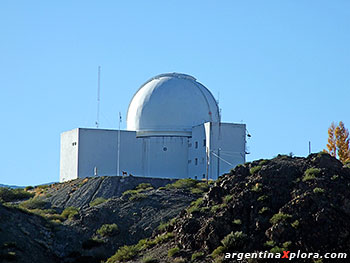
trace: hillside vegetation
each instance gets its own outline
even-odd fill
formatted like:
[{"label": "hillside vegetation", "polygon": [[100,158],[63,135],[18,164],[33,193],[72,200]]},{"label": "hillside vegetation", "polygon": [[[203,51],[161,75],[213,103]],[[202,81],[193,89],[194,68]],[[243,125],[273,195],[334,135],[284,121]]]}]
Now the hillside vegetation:
[{"label": "hillside vegetation", "polygon": [[[267,251],[273,253],[280,253],[285,250],[323,253],[330,252],[346,252],[350,250],[350,168],[326,153],[319,153],[303,158],[280,155],[270,160],[259,160],[239,166],[212,183],[185,179],[176,181],[157,179],[130,177],[104,177],[81,179],[59,184],[36,187],[28,187],[23,190],[0,190],[0,262],[104,262],[113,263],[120,262],[139,263],[204,262],[225,262],[224,253]],[[298,259],[293,262],[329,262],[324,259]],[[273,262],[275,261],[251,259],[243,261],[230,260],[226,262]]]}]

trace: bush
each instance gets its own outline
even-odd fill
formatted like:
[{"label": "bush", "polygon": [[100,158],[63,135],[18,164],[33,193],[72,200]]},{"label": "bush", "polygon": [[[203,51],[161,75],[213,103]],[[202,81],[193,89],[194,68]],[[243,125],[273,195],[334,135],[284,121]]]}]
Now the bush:
[{"label": "bush", "polygon": [[260,171],[262,167],[259,165],[258,166],[252,167],[250,170],[250,174],[252,175],[259,172]]},{"label": "bush", "polygon": [[243,245],[247,238],[247,235],[245,234],[241,231],[237,231],[234,233],[232,232],[225,237],[221,242],[226,250],[231,249],[235,249],[240,247]]},{"label": "bush", "polygon": [[169,227],[170,223],[168,222],[161,222],[159,226],[156,228],[160,231],[163,232]]},{"label": "bush", "polygon": [[251,191],[255,192],[259,192],[262,191],[262,184],[260,183],[256,183],[251,189]]},{"label": "bush", "polygon": [[196,187],[191,189],[191,193],[196,194],[201,194],[208,191],[209,189],[209,185],[205,182],[200,182],[195,185],[195,186]]},{"label": "bush", "polygon": [[271,220],[270,218],[270,223],[275,224],[280,223],[278,222],[282,222],[292,217],[291,215],[282,213],[283,212],[280,212],[272,216]]},{"label": "bush", "polygon": [[310,168],[305,171],[304,176],[302,180],[304,182],[309,180],[313,180],[320,174],[321,170],[322,169],[316,168]]},{"label": "bush", "polygon": [[291,222],[291,226],[296,229],[297,227],[298,229],[299,224],[299,220],[295,220],[292,224]]},{"label": "bush", "polygon": [[149,245],[154,246],[152,245],[160,244],[173,238],[174,236],[175,235],[171,232],[166,233],[161,235],[159,235],[154,239],[149,241]]},{"label": "bush", "polygon": [[107,263],[114,263],[121,262],[129,260],[133,258],[137,255],[139,251],[135,245],[133,246],[129,246],[123,245],[125,246],[120,247],[114,255],[107,260]]},{"label": "bush", "polygon": [[280,247],[276,246],[270,249],[271,254],[272,253],[284,253],[282,252],[286,249],[284,248],[282,248]]},{"label": "bush", "polygon": [[262,202],[263,201],[269,198],[268,197],[267,195],[261,195],[263,196],[259,196],[257,200],[258,201]]},{"label": "bush", "polygon": [[147,196],[146,194],[138,193],[133,195],[132,194],[129,198],[129,201],[139,201],[146,198]]},{"label": "bush", "polygon": [[23,189],[26,191],[32,190],[35,188],[32,186],[27,186]]},{"label": "bush", "polygon": [[239,219],[234,219],[232,223],[236,225],[241,225],[242,223],[243,222]]},{"label": "bush", "polygon": [[233,200],[233,195],[227,195],[223,198],[223,202],[227,204],[228,203],[232,200]]},{"label": "bush", "polygon": [[259,166],[267,165],[266,164],[270,161],[265,159],[263,160],[262,160],[259,162]]},{"label": "bush", "polygon": [[40,209],[44,209],[49,207],[49,203],[43,200],[41,200],[37,198],[32,198],[28,200],[21,203],[20,206],[21,207],[29,210]]},{"label": "bush", "polygon": [[313,189],[313,192],[317,194],[318,193],[324,193],[325,191],[323,188],[317,187]]},{"label": "bush", "polygon": [[113,223],[115,224],[105,224],[100,227],[96,232],[99,235],[103,237],[109,236],[113,236],[117,234],[119,230],[117,224]]},{"label": "bush", "polygon": [[203,257],[204,255],[204,253],[202,252],[197,252],[193,254],[192,253],[191,260],[194,261],[195,261],[195,260]]},{"label": "bush", "polygon": [[180,249],[179,247],[175,247],[168,250],[168,257],[174,257],[179,253]]},{"label": "bush", "polygon": [[105,198],[99,197],[95,199],[89,203],[90,208],[91,207],[96,206],[103,203],[107,201]]},{"label": "bush", "polygon": [[166,188],[171,189],[183,189],[188,190],[195,187],[197,183],[197,181],[193,179],[180,179],[175,182],[171,184],[166,185]]},{"label": "bush", "polygon": [[65,219],[69,218],[67,219],[73,219],[76,214],[77,216],[78,212],[78,208],[72,207],[69,207],[65,208],[61,214],[61,217],[62,215]]},{"label": "bush", "polygon": [[223,256],[221,255],[225,252],[225,248],[222,246],[217,247],[214,251],[213,251],[211,255],[213,258],[218,258],[216,257]]},{"label": "bush", "polygon": [[275,246],[275,242],[272,240],[268,240],[270,241],[266,241],[264,245],[270,247],[274,247]]},{"label": "bush", "polygon": [[260,209],[258,213],[261,214],[265,213],[265,212],[270,210],[270,208],[266,207],[264,207]]},{"label": "bush", "polygon": [[30,198],[34,196],[34,193],[29,193],[22,189],[12,189],[4,187],[1,187],[0,190],[0,201],[7,202],[15,201],[20,200],[26,199]]},{"label": "bush", "polygon": [[149,183],[140,183],[136,188],[136,190],[143,189],[143,190],[152,188],[153,189],[152,185]]}]

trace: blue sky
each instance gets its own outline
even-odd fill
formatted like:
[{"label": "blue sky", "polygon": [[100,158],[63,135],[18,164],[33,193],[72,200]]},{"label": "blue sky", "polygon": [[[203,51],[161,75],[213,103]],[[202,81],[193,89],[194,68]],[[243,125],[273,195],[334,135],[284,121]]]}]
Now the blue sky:
[{"label": "blue sky", "polygon": [[326,147],[327,129],[332,121],[342,121],[350,128],[349,92],[350,88],[350,1],[291,0],[281,1],[179,1],[13,1],[1,0],[0,5],[0,72],[1,102],[0,157],[1,163],[0,184],[32,185],[59,181],[59,141],[61,132],[78,127],[93,127],[96,118],[97,68],[101,65],[101,128],[116,128],[118,124],[118,111],[123,115],[122,128],[125,128],[125,115],[131,97],[141,84],[154,75],[167,72],[180,72],[192,75],[212,91],[215,97],[219,97],[223,120],[227,122],[244,122],[252,136],[248,143],[251,154],[247,156],[248,160],[273,157],[280,153],[292,153],[305,157],[308,153],[308,141],[312,141],[312,149],[315,153]]}]

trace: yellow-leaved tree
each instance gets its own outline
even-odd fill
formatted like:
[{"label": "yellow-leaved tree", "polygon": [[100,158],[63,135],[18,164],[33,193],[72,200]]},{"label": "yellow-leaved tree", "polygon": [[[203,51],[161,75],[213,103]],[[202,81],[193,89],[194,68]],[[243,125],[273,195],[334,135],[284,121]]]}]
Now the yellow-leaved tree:
[{"label": "yellow-leaved tree", "polygon": [[336,126],[333,121],[332,123],[328,130],[328,142],[327,146],[328,150],[327,152],[331,155],[335,157],[338,155],[340,161],[344,163],[350,160],[349,136],[349,131],[345,127],[344,122],[340,121],[338,126]]}]

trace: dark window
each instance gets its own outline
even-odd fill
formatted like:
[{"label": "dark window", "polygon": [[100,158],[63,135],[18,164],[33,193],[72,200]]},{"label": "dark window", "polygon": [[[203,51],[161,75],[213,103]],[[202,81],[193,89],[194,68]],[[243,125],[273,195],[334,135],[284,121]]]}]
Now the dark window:
[{"label": "dark window", "polygon": [[198,148],[198,141],[196,141],[195,144],[195,148]]},{"label": "dark window", "polygon": [[204,175],[203,173],[202,178],[205,179],[205,174]]},{"label": "dark window", "polygon": [[73,141],[72,146],[74,146],[78,143],[74,142]]},{"label": "dark window", "polygon": [[194,179],[197,180],[197,176],[195,176]]},{"label": "dark window", "polygon": [[203,141],[203,145],[205,148],[206,144],[206,139],[204,139]]},{"label": "dark window", "polygon": [[198,160],[199,159],[195,158],[195,165],[198,165]]},{"label": "dark window", "polygon": [[163,151],[167,151],[167,147],[163,147]]}]

